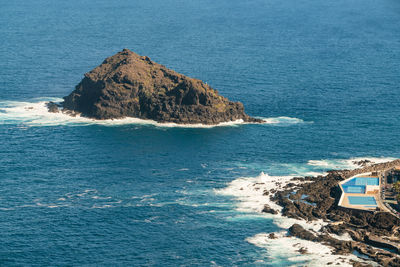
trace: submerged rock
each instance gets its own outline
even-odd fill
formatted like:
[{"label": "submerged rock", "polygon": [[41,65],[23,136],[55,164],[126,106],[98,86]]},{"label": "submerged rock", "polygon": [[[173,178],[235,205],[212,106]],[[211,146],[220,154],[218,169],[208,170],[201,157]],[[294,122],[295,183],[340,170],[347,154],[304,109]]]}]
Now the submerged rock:
[{"label": "submerged rock", "polygon": [[124,50],[108,58],[99,66],[87,73],[72,93],[64,98],[63,107],[65,112],[79,113],[87,117],[98,119],[113,119],[131,117],[154,120],[160,122],[171,122],[183,124],[216,124],[229,121],[242,120],[246,122],[263,122],[245,114],[243,104],[239,102],[232,102],[217,93],[218,92],[202,81],[185,76],[154,62],[147,57],[138,55],[128,49]]},{"label": "submerged rock", "polygon": [[306,248],[302,247],[301,248],[297,250],[300,254],[307,254],[308,252],[308,250]]},{"label": "submerged rock", "polygon": [[59,106],[58,104],[51,101],[47,103],[46,104],[49,112],[54,113],[58,113],[59,111]]},{"label": "submerged rock", "polygon": [[274,208],[272,208],[267,204],[265,204],[263,209],[262,211],[263,213],[267,213],[274,214],[274,215],[278,214],[278,211],[273,209]]},{"label": "submerged rock", "polygon": [[269,239],[277,239],[278,237],[274,234],[276,233],[270,233],[268,236]]}]

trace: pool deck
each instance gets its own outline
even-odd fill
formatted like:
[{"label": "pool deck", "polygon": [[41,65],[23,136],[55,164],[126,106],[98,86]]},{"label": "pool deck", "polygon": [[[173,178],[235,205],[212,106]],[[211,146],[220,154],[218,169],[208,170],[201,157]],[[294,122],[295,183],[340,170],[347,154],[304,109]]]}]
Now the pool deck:
[{"label": "pool deck", "polygon": [[[356,209],[362,210],[375,211],[377,206],[381,211],[389,211],[382,201],[380,196],[381,188],[382,183],[380,177],[376,176],[373,176],[369,173],[364,173],[349,178],[339,183],[339,185],[342,191],[342,194],[340,199],[338,205],[345,208]],[[360,193],[346,193],[342,185],[353,179],[359,177],[377,178],[380,180],[379,185],[379,190],[375,190],[374,192]],[[348,200],[348,196],[363,197],[374,197],[376,202],[376,207],[370,207],[374,205],[356,205],[350,204]]]}]

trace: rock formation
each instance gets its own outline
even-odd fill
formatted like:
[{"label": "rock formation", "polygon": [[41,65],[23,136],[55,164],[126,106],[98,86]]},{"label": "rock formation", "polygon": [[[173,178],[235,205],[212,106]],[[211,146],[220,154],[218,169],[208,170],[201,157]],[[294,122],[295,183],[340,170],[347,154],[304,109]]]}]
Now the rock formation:
[{"label": "rock formation", "polygon": [[278,211],[273,209],[267,204],[265,204],[263,209],[262,212],[266,213],[275,214],[275,215],[279,213]]},{"label": "rock formation", "polygon": [[185,76],[154,62],[147,57],[138,55],[128,49],[124,50],[108,58],[99,66],[87,73],[72,93],[64,98],[63,107],[64,112],[68,112],[74,114],[78,113],[84,116],[96,119],[113,119],[131,117],[154,120],[160,122],[171,122],[183,124],[216,124],[229,121],[242,120],[246,122],[263,122],[245,114],[243,104],[239,102],[232,102],[217,93],[218,92],[202,81]]}]

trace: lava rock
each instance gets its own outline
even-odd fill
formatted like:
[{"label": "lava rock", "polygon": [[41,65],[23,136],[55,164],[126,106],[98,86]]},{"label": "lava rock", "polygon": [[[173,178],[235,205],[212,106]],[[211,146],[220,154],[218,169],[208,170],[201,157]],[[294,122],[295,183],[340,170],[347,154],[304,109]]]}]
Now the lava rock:
[{"label": "lava rock", "polygon": [[140,56],[128,49],[124,50],[108,58],[100,65],[91,71],[85,74],[85,76],[72,93],[64,98],[63,106],[64,110],[74,113],[78,113],[84,116],[96,119],[113,119],[131,117],[154,120],[158,122],[170,122],[182,124],[205,124],[209,125],[238,120],[261,123],[262,120],[251,117],[245,114],[243,104],[239,102],[232,102],[219,94],[207,84],[199,80],[185,76],[154,62],[146,56]]},{"label": "lava rock", "polygon": [[305,248],[303,247],[298,250],[297,251],[301,254],[307,254],[308,252],[309,251]]},{"label": "lava rock", "polygon": [[301,225],[297,224],[293,224],[289,229],[290,234],[293,236],[306,240],[313,241],[317,241],[318,239],[314,234],[307,230],[302,227]]},{"label": "lava rock", "polygon": [[278,214],[278,211],[273,209],[267,204],[265,204],[263,209],[262,211],[263,213],[267,213],[274,214],[274,215]]},{"label": "lava rock", "polygon": [[269,239],[277,239],[277,235],[276,237],[275,233],[270,233],[268,236]]},{"label": "lava rock", "polygon": [[389,213],[384,212],[380,212],[375,214],[371,221],[371,225],[377,228],[382,229],[391,230],[395,227],[400,225],[400,220],[391,214]]},{"label": "lava rock", "polygon": [[59,112],[59,108],[58,104],[55,103],[51,101],[47,103],[46,104],[47,107],[49,112],[53,113],[57,113]]}]

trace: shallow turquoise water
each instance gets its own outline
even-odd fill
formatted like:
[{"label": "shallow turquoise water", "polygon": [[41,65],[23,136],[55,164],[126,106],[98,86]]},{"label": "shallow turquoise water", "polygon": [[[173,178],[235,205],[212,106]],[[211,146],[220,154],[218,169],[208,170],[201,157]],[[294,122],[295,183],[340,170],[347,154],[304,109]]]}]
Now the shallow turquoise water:
[{"label": "shallow turquoise water", "polygon": [[350,180],[343,184],[342,185],[343,188],[346,193],[365,193],[366,189],[366,185],[379,185],[379,178],[363,177],[357,177]]},{"label": "shallow turquoise water", "polygon": [[349,203],[352,205],[365,205],[376,206],[376,201],[374,197],[370,197],[352,196],[348,196]]},{"label": "shallow turquoise water", "polygon": [[369,177],[358,177],[356,178],[355,179],[355,184],[358,185],[379,185],[379,178]]},{"label": "shallow turquoise water", "polygon": [[[200,1],[189,0],[147,1],[17,1],[2,2],[0,13],[0,228],[0,262],[5,265],[200,265],[270,265],[279,266],[293,264],[293,259],[250,244],[246,239],[260,233],[280,230],[273,220],[237,210],[238,201],[232,197],[217,194],[215,190],[226,187],[228,183],[240,177],[255,177],[262,171],[271,175],[300,175],[348,166],[341,159],[356,157],[399,157],[398,142],[399,138],[400,58],[400,5],[398,1],[349,0],[329,1],[300,0]],[[70,92],[86,72],[125,47],[185,74],[206,81],[226,97],[244,102],[248,114],[272,119],[276,123],[264,125],[245,125],[204,129],[170,128],[139,124],[103,125],[92,123],[78,123],[53,118],[39,112],[34,114],[27,108],[52,97],[62,97]],[[305,263],[303,257],[294,264]]]}]

